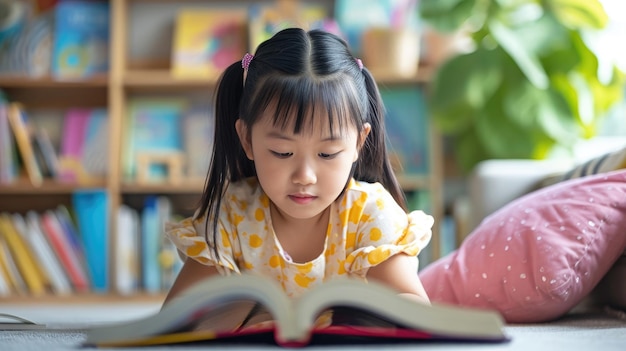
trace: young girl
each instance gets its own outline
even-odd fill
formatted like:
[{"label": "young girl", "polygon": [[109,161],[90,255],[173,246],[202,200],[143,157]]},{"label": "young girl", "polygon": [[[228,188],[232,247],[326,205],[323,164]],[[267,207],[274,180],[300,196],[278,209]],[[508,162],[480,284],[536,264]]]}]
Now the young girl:
[{"label": "young girl", "polygon": [[384,108],[374,79],[360,61],[352,56],[345,42],[333,34],[317,30],[308,32],[294,28],[281,31],[260,45],[254,55],[246,54],[241,62],[232,63],[223,73],[216,92],[216,132],[212,162],[200,206],[194,217],[167,226],[167,235],[187,259],[167,297],[166,302],[199,280],[208,276],[248,272],[278,281],[288,295],[295,297],[314,286],[336,277],[347,276],[382,282],[407,297],[427,304],[429,300],[417,276],[417,255],[430,241],[433,218],[420,211],[406,212],[404,197],[389,163],[385,143]]}]

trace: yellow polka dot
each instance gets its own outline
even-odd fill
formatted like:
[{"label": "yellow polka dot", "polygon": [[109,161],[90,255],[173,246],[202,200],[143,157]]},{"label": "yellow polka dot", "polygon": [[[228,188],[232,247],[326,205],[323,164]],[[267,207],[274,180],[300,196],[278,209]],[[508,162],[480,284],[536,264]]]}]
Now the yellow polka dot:
[{"label": "yellow polka dot", "polygon": [[233,213],[232,218],[233,225],[237,226],[245,219],[244,216],[239,215],[235,213]]},{"label": "yellow polka dot", "polygon": [[210,260],[208,258],[204,257],[198,257],[196,258],[199,263],[205,264],[209,264],[210,262]]},{"label": "yellow polka dot", "polygon": [[244,262],[245,269],[249,270],[253,270],[254,269],[254,265],[250,262],[246,262],[248,261]]},{"label": "yellow polka dot", "polygon": [[308,288],[309,284],[314,281],[315,281],[315,279],[307,277],[306,275],[302,274],[297,274],[294,278],[294,280],[298,286],[305,288]]},{"label": "yellow polka dot", "polygon": [[265,195],[264,195],[260,198],[260,202],[261,204],[264,208],[268,208],[270,204],[270,202],[269,198]]},{"label": "yellow polka dot", "polygon": [[325,252],[325,256],[328,257],[334,255],[336,251],[336,244],[332,243],[334,244],[330,244]]},{"label": "yellow polka dot", "polygon": [[200,255],[201,252],[207,247],[206,243],[202,242],[195,242],[194,244],[186,249],[186,252],[187,256],[191,256],[194,257]]},{"label": "yellow polka dot", "polygon": [[223,247],[227,248],[231,246],[230,240],[228,234],[225,230],[222,229],[220,232],[221,233],[222,243]]},{"label": "yellow polka dot", "polygon": [[309,263],[303,264],[298,266],[298,271],[301,273],[309,273],[311,270],[313,266],[313,265],[310,261]]},{"label": "yellow polka dot", "polygon": [[260,247],[263,243],[263,242],[262,238],[258,235],[256,234],[251,234],[249,240],[249,245],[254,248]]},{"label": "yellow polka dot", "polygon": [[348,212],[346,209],[339,214],[339,218],[340,226],[344,227],[345,226],[347,225],[348,216]]},{"label": "yellow polka dot", "polygon": [[352,248],[355,246],[356,242],[356,233],[354,232],[348,232],[346,236],[346,248]]},{"label": "yellow polka dot", "polygon": [[277,255],[272,255],[274,256],[271,256],[268,263],[269,263],[270,267],[275,268],[281,266],[283,266],[283,262],[281,258]]},{"label": "yellow polka dot", "polygon": [[349,217],[349,221],[355,224],[359,224],[362,213],[363,207],[359,204],[355,203],[351,209],[350,208]]},{"label": "yellow polka dot", "polygon": [[391,252],[387,249],[383,250],[384,249],[379,249],[369,252],[369,253],[367,257],[369,263],[372,264],[377,264],[384,261],[389,257],[390,253]]},{"label": "yellow polka dot", "polygon": [[381,239],[382,237],[382,233],[380,229],[376,227],[374,228],[372,228],[370,232],[370,240],[373,241],[377,241]]},{"label": "yellow polka dot", "polygon": [[345,261],[341,261],[340,259],[339,264],[339,265],[337,273],[341,275],[345,274],[346,273],[345,266]]},{"label": "yellow polka dot", "polygon": [[377,207],[382,210],[385,206],[384,207],[384,203],[383,199],[377,199],[376,202]]},{"label": "yellow polka dot", "polygon": [[255,212],[255,219],[260,222],[264,220],[265,219],[265,215],[263,210],[260,208],[258,208]]}]

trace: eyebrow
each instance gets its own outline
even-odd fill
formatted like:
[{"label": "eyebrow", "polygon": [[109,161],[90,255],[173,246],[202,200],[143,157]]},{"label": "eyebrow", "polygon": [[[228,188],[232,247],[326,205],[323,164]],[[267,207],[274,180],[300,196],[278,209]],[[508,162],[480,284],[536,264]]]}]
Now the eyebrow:
[{"label": "eyebrow", "polygon": [[[274,131],[267,133],[267,137],[278,139],[286,140],[291,141],[295,139],[285,134],[284,134]],[[321,140],[325,142],[328,141],[334,141],[342,139],[336,135],[332,135],[328,137]]]}]

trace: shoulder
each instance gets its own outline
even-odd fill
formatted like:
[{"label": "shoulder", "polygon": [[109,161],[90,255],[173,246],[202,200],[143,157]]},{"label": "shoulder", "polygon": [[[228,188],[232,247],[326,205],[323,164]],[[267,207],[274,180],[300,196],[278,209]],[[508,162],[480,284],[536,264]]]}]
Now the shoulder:
[{"label": "shoulder", "polygon": [[365,207],[368,207],[368,205],[375,206],[381,209],[389,205],[393,207],[400,207],[393,198],[386,188],[381,183],[370,183],[351,179],[346,188],[346,205],[350,205],[359,204]]}]

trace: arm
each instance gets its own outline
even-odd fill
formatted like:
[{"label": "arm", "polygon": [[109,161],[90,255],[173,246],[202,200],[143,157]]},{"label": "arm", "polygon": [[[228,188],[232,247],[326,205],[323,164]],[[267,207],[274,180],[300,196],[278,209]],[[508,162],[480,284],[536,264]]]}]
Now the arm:
[{"label": "arm", "polygon": [[217,270],[214,266],[210,266],[204,265],[191,258],[187,258],[175,281],[169,291],[163,304],[167,303],[182,292],[190,287],[195,283],[208,277],[215,276],[219,274]]},{"label": "arm", "polygon": [[400,295],[428,305],[430,301],[417,273],[417,262],[415,258],[402,253],[390,257],[385,261],[376,266],[370,268],[366,276],[368,280],[376,281],[385,285],[398,291]]}]

